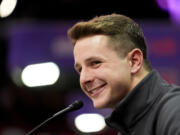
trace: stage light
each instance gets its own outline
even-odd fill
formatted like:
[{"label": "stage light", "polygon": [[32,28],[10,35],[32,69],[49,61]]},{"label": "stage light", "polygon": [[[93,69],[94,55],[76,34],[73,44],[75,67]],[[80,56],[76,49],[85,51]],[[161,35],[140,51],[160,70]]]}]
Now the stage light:
[{"label": "stage light", "polygon": [[104,117],[102,115],[93,113],[94,114],[82,114],[76,117],[75,120],[75,125],[78,130],[84,133],[93,133],[102,131],[105,127],[106,123],[105,125]]},{"label": "stage light", "polygon": [[9,16],[14,10],[17,3],[17,0],[2,0],[1,4],[0,5],[0,17],[4,18],[5,17]]},{"label": "stage light", "polygon": [[175,19],[173,20],[180,23],[180,0],[167,0],[168,4],[169,11],[171,15],[172,19]]},{"label": "stage light", "polygon": [[160,8],[165,11],[168,11],[168,4],[167,0],[156,0],[157,3]]},{"label": "stage light", "polygon": [[31,87],[43,86],[47,85],[51,85],[55,83],[58,79],[60,75],[60,71],[58,67],[55,63],[51,62],[46,62],[48,63],[43,63],[30,65],[26,66],[22,72],[21,77],[22,81],[26,86]]},{"label": "stage light", "polygon": [[160,8],[165,11],[169,13],[170,16],[172,21],[179,23],[180,23],[180,0],[156,0],[157,3]]}]

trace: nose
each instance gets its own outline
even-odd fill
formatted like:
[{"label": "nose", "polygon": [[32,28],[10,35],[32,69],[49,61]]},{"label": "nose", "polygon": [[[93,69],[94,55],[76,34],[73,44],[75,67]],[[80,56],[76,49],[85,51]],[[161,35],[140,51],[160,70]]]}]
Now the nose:
[{"label": "nose", "polygon": [[81,70],[80,77],[80,81],[81,85],[89,83],[93,81],[93,74],[91,70],[86,68],[84,68]]}]

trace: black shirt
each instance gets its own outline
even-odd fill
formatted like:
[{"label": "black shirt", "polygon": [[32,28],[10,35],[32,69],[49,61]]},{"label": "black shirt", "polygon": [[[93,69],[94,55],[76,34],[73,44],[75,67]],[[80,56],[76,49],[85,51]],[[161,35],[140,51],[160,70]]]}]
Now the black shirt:
[{"label": "black shirt", "polygon": [[107,125],[119,131],[119,135],[180,135],[180,87],[174,86],[176,85],[171,85],[164,81],[160,76],[157,71],[153,70],[130,92],[128,96],[123,99],[117,106],[110,116],[106,120]]}]

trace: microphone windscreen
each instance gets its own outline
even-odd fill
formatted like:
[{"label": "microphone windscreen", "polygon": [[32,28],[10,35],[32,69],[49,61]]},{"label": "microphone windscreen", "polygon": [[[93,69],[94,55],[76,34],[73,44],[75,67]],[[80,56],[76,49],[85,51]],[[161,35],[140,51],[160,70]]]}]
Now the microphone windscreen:
[{"label": "microphone windscreen", "polygon": [[70,107],[74,110],[77,110],[81,108],[82,106],[83,108],[83,102],[78,100],[77,100],[72,104],[68,106]]}]

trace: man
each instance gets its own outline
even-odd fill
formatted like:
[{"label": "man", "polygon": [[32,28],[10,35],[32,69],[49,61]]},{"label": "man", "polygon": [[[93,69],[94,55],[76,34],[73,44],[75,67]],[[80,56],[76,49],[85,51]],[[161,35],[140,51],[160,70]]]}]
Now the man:
[{"label": "man", "polygon": [[80,84],[83,91],[93,102],[94,108],[113,108],[114,110],[110,116],[106,120],[107,125],[119,131],[119,135],[180,135],[180,88],[176,86],[167,84],[159,75],[156,70],[152,70],[150,62],[148,60],[145,39],[142,31],[138,25],[131,19],[125,16],[116,14],[112,14],[93,18],[93,19],[86,22],[80,22],[76,24],[68,31],[68,35],[74,45],[74,54],[75,68],[80,76]]}]

